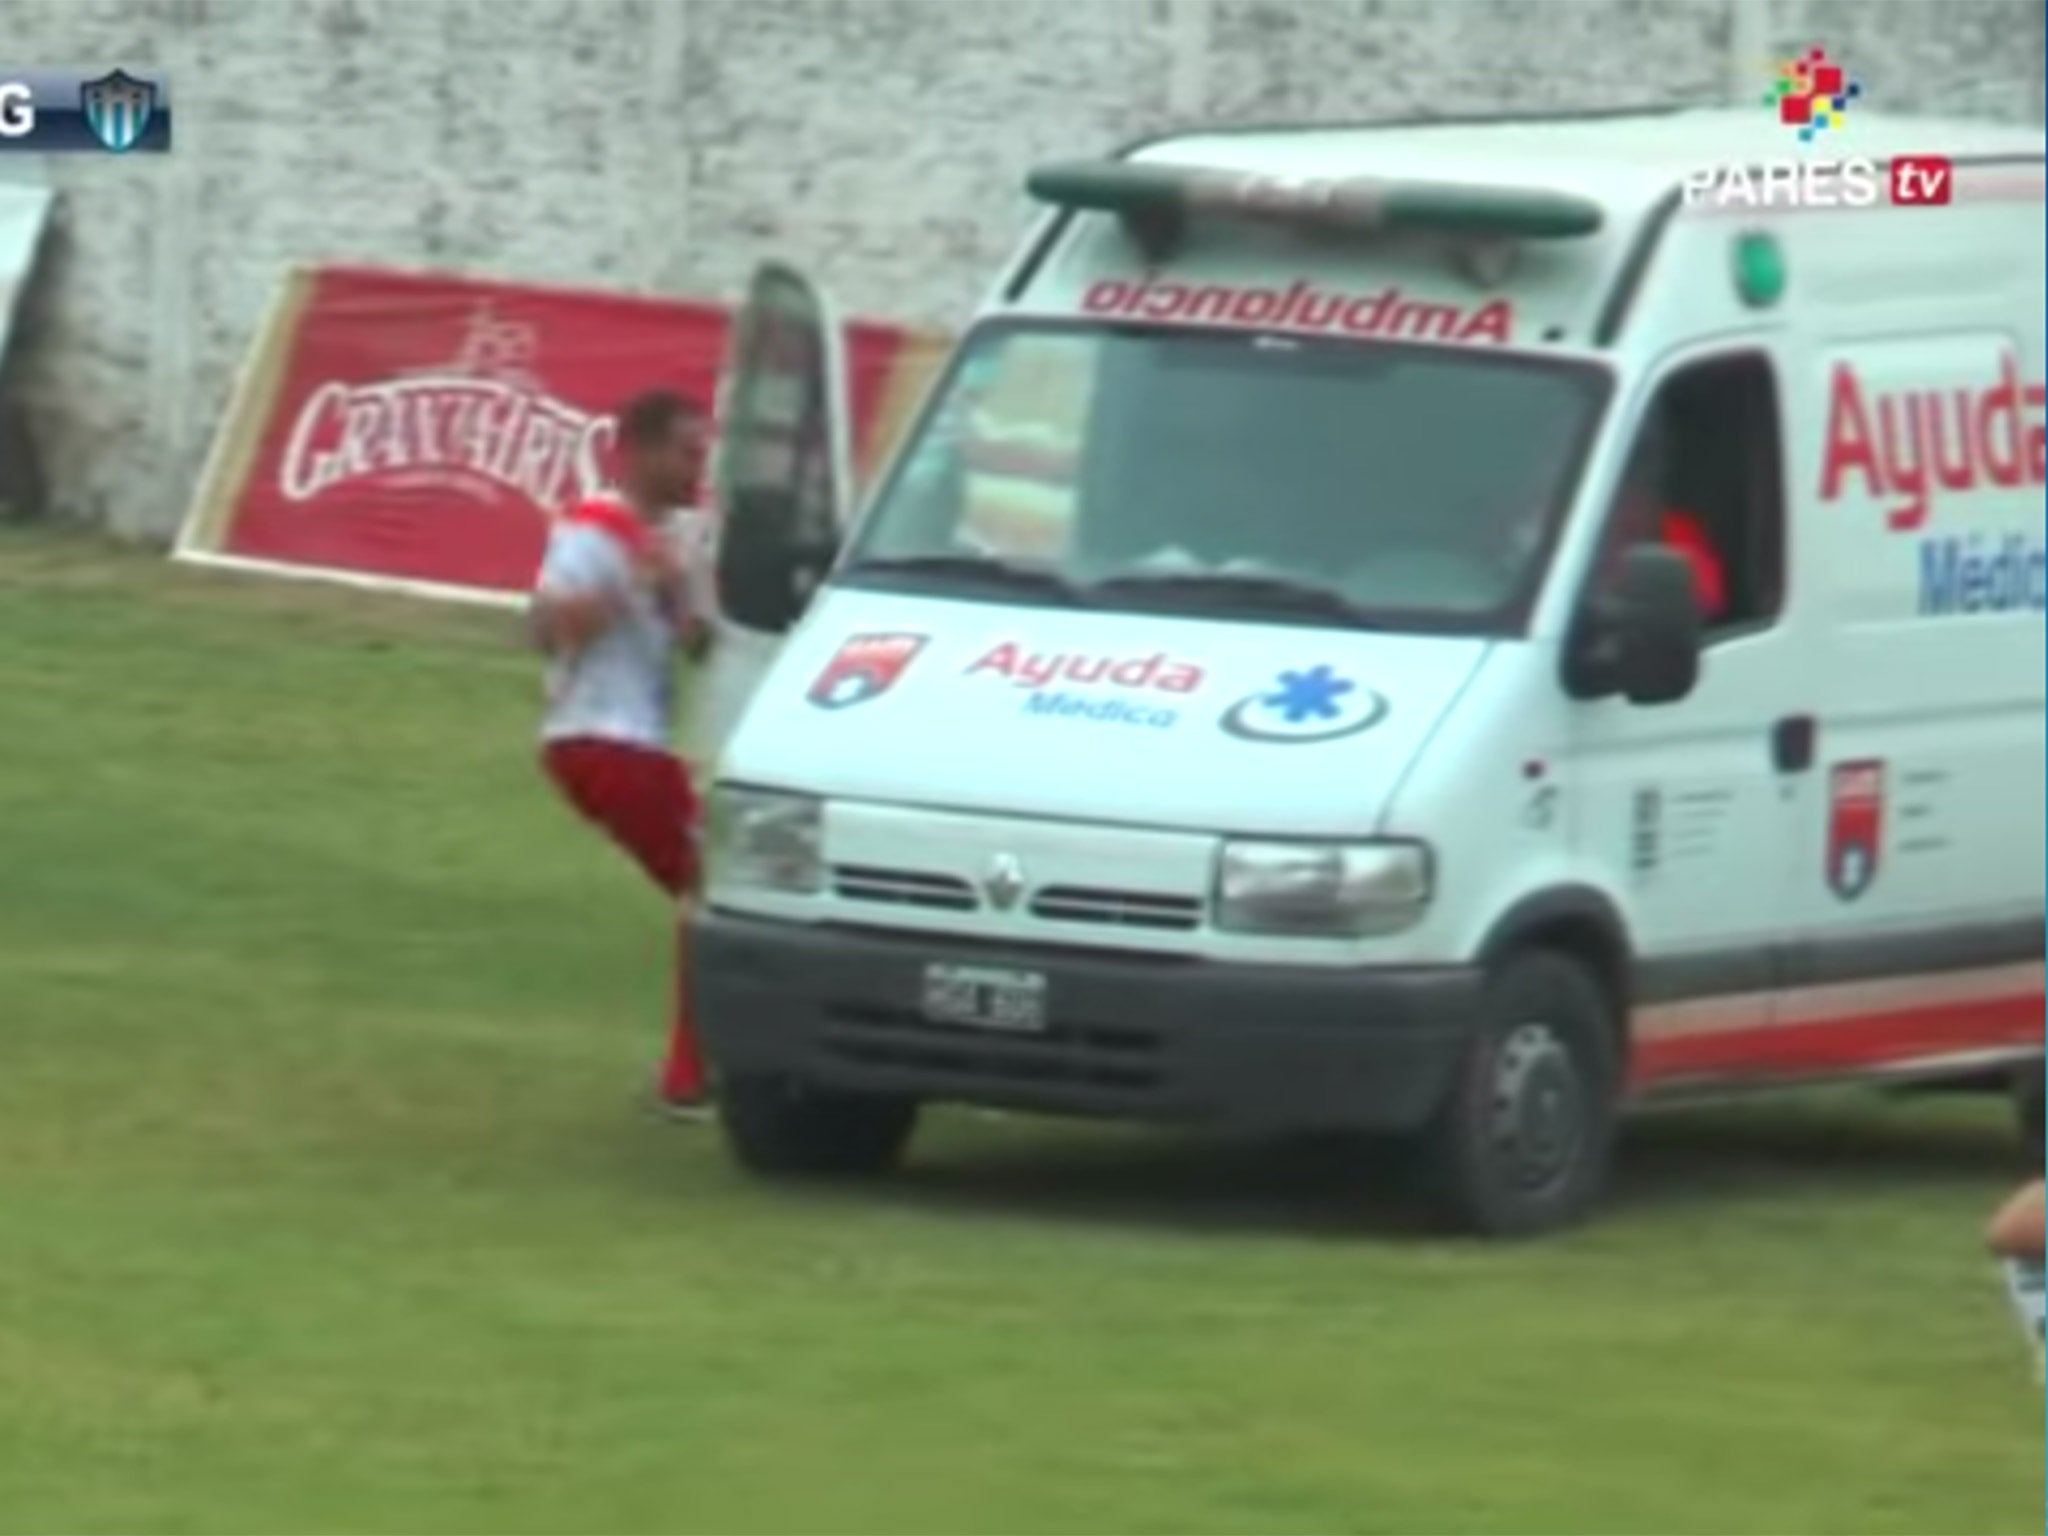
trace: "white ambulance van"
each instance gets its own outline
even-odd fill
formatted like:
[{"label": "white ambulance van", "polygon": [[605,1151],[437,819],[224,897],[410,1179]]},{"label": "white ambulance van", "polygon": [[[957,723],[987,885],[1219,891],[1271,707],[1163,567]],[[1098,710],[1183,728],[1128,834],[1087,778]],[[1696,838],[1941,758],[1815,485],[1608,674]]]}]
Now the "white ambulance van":
[{"label": "white ambulance van", "polygon": [[1800,144],[1767,113],[1682,111],[1613,117],[1195,133],[1029,177],[1045,215],[994,287],[894,464],[841,537],[844,413],[823,298],[794,271],[764,269],[747,304],[724,401],[722,600],[738,621],[788,637],[722,756],[691,981],[736,1155],[761,1172],[875,1172],[892,1163],[928,1101],[1274,1130],[1412,1135],[1448,1215],[1483,1233],[1540,1231],[1580,1214],[1604,1183],[1620,1111],[1684,1094],[1842,1079],[2007,1082],[2038,1102],[2044,1045],[2044,135],[2037,130],[1856,115],[1823,147]]}]

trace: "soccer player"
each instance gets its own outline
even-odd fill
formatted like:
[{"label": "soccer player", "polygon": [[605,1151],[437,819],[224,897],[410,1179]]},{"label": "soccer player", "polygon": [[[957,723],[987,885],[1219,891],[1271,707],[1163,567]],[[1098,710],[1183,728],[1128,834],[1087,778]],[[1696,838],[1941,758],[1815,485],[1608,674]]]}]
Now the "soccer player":
[{"label": "soccer player", "polygon": [[[546,772],[573,808],[605,831],[680,906],[698,886],[697,800],[687,769],[672,749],[675,651],[701,656],[711,631],[690,600],[690,585],[669,524],[698,488],[707,428],[702,408],[667,390],[637,395],[617,413],[618,489],[575,505],[553,529],[530,603],[531,633],[548,660],[541,754]],[[689,1019],[684,968],[679,955],[675,1022],[659,1092],[664,1105],[679,1112],[702,1110],[708,1101],[705,1069]]]},{"label": "soccer player", "polygon": [[1995,1216],[1987,1234],[1988,1245],[2005,1266],[2009,1294],[2022,1322],[2033,1353],[2037,1382],[2048,1381],[2048,1326],[2048,1275],[2044,1275],[2044,1249],[2048,1249],[2048,1188],[2037,1178],[2008,1199]]}]

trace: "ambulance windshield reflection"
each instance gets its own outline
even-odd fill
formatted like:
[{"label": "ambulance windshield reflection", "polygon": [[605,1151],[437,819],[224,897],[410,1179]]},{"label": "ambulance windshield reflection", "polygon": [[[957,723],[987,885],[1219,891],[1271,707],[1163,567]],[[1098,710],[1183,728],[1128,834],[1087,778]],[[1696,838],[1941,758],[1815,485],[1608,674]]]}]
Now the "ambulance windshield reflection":
[{"label": "ambulance windshield reflection", "polygon": [[860,530],[840,579],[1030,603],[1086,598],[1106,608],[1197,613],[1242,612],[1422,633],[1508,634],[1522,625],[1607,394],[1607,375],[1590,365],[1485,350],[1216,331],[1012,323],[984,327],[970,339]]}]

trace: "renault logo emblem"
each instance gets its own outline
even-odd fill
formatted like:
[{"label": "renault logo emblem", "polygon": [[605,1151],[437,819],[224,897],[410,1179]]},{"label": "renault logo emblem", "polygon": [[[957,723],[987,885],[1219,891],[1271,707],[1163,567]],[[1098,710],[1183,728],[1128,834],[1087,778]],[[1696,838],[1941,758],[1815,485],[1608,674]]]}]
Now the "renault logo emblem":
[{"label": "renault logo emblem", "polygon": [[1022,864],[1015,856],[1005,853],[996,856],[991,862],[982,886],[992,906],[1001,911],[1007,911],[1015,907],[1026,889],[1026,877]]}]

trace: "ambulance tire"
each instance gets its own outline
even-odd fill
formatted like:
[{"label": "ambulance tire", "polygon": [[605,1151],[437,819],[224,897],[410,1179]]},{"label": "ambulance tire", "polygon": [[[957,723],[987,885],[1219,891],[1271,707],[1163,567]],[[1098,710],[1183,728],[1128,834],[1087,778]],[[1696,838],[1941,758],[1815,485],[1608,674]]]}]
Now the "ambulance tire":
[{"label": "ambulance tire", "polygon": [[1447,1096],[1422,1139],[1423,1175],[1439,1215],[1456,1230],[1491,1237],[1527,1236],[1567,1226],[1585,1214],[1604,1190],[1614,1153],[1619,1079],[1619,1031],[1612,999],[1586,964],[1560,951],[1532,947],[1508,954],[1493,969],[1485,989],[1481,1023]]},{"label": "ambulance tire", "polygon": [[719,1117],[729,1149],[742,1166],[757,1174],[774,1177],[867,1177],[887,1172],[898,1163],[915,1127],[919,1108],[914,1100],[823,1090],[780,1076],[744,1076],[722,1082],[718,1091]]}]

